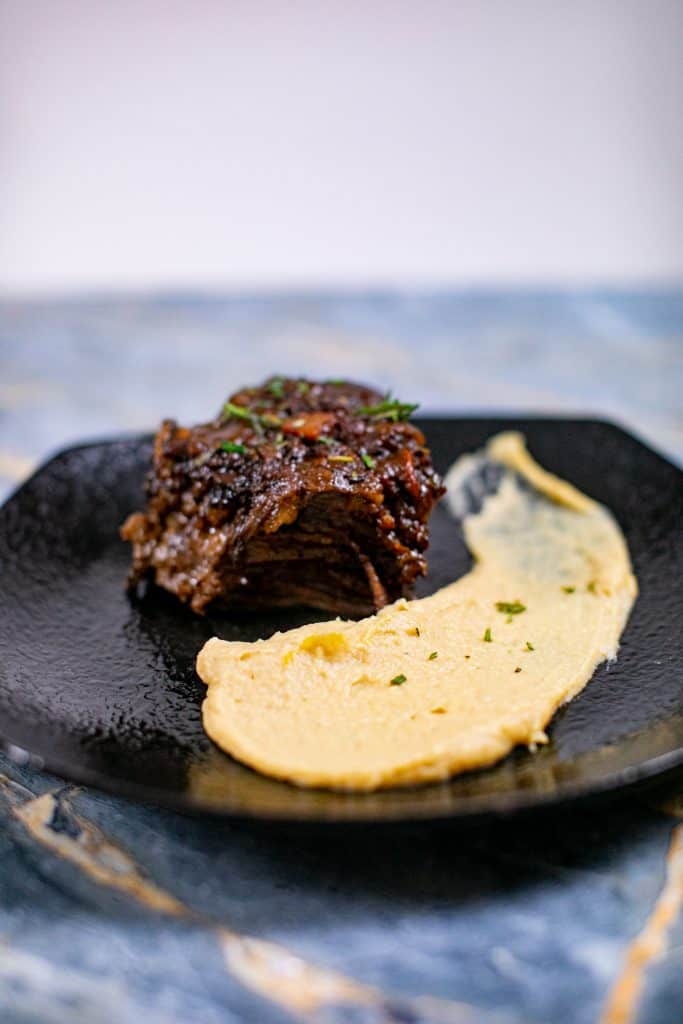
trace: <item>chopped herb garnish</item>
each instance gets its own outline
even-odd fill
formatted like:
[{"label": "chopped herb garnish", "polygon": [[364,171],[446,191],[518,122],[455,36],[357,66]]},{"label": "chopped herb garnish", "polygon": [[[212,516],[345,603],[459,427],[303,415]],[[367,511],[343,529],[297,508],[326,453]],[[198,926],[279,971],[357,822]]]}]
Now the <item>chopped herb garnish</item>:
[{"label": "chopped herb garnish", "polygon": [[495,603],[498,611],[509,616],[520,614],[526,610],[526,606],[519,601],[509,602],[499,601]]},{"label": "chopped herb garnish", "polygon": [[522,671],[521,667],[516,667],[514,670],[515,673],[518,673]]},{"label": "chopped herb garnish", "polygon": [[303,395],[307,393],[310,389],[310,384],[306,381],[302,380],[297,383],[297,391],[299,395]]},{"label": "chopped herb garnish", "polygon": [[375,467],[375,460],[370,456],[368,454],[362,453],[360,457],[367,468],[372,469]]},{"label": "chopped herb garnish", "polygon": [[336,456],[330,456],[329,461],[348,463],[353,462],[353,456],[338,455]]},{"label": "chopped herb garnish", "polygon": [[487,627],[484,634],[483,639],[483,641],[488,642],[492,642],[492,635],[490,627]]},{"label": "chopped herb garnish", "polygon": [[534,651],[535,649],[534,645],[530,642],[526,640],[526,647],[528,651]]},{"label": "chopped herb garnish", "polygon": [[282,421],[276,416],[270,413],[260,415],[251,409],[236,404],[228,401],[225,404],[222,411],[222,418],[227,419],[233,417],[250,422],[254,429],[262,433],[262,427],[279,427]]},{"label": "chopped herb garnish", "polygon": [[597,593],[596,581],[595,580],[591,580],[587,585],[587,589],[589,592],[594,594]]},{"label": "chopped herb garnish", "polygon": [[344,386],[347,382],[343,379],[327,379],[324,383],[329,385],[336,386]]},{"label": "chopped herb garnish", "polygon": [[282,399],[284,396],[284,382],[282,377],[274,377],[268,384],[268,389],[275,398]]},{"label": "chopped herb garnish", "polygon": [[325,445],[330,446],[336,444],[336,439],[325,436],[319,436],[317,439],[318,442]]},{"label": "chopped herb garnish", "polygon": [[562,589],[564,593],[570,594],[574,593],[576,588],[573,586],[563,586]]},{"label": "chopped herb garnish", "polygon": [[403,674],[399,674],[394,677],[390,680],[390,685],[394,686],[395,685],[401,685],[407,681],[407,677]]},{"label": "chopped herb garnish", "polygon": [[389,392],[382,402],[370,407],[362,407],[357,410],[358,415],[381,419],[388,419],[394,422],[404,421],[409,419],[410,415],[419,407],[419,403],[412,404],[408,403],[403,403],[396,399],[392,399]]},{"label": "chopped herb garnish", "polygon": [[419,627],[416,626],[415,629],[415,635],[416,637],[420,637],[420,631]]},{"label": "chopped herb garnish", "polygon": [[435,660],[438,656],[438,652],[436,651],[432,651],[434,652],[431,652],[428,658],[428,660]]},{"label": "chopped herb garnish", "polygon": [[222,412],[223,417],[226,418],[234,417],[246,420],[253,420],[254,414],[248,409],[244,407],[228,401],[224,406]]},{"label": "chopped herb garnish", "polygon": [[222,451],[229,453],[245,454],[247,448],[241,444],[229,441],[223,441],[219,446]]}]

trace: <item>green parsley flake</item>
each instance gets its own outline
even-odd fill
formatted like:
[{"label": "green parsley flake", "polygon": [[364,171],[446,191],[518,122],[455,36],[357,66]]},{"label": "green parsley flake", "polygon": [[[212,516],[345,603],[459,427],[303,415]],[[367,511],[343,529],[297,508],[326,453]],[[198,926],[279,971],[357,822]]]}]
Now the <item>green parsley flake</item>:
[{"label": "green parsley flake", "polygon": [[307,393],[310,389],[310,385],[306,380],[302,380],[297,383],[297,391],[299,395],[303,395]]},{"label": "green parsley flake", "polygon": [[412,404],[408,403],[403,403],[396,399],[392,399],[389,392],[383,401],[373,406],[367,407],[361,407],[355,411],[359,415],[379,419],[387,419],[394,422],[404,421],[408,420],[412,413],[419,407],[419,403]]},{"label": "green parsley flake", "polygon": [[262,433],[264,427],[268,428],[279,427],[282,422],[278,417],[270,413],[259,415],[251,409],[236,404],[229,401],[223,406],[222,415],[223,419],[235,418],[248,421],[257,432]]},{"label": "green parsley flake", "polygon": [[535,650],[534,646],[531,642],[527,641],[526,642],[526,649],[529,651],[533,651]]},{"label": "green parsley flake", "polygon": [[438,651],[434,651],[430,653],[428,660],[435,660],[438,656]]},{"label": "green parsley flake", "polygon": [[334,445],[336,443],[336,439],[325,436],[319,436],[317,439],[318,442],[325,445],[330,446]]},{"label": "green parsley flake", "polygon": [[281,400],[284,396],[284,383],[283,378],[278,376],[273,378],[267,385],[268,389],[273,396]]},{"label": "green parsley flake", "polygon": [[367,468],[372,469],[375,467],[375,460],[370,456],[368,454],[362,453],[360,457]]},{"label": "green parsley flake", "polygon": [[563,592],[567,593],[568,594],[572,594],[574,593],[576,588],[573,586],[563,586],[562,588]]},{"label": "green parsley flake", "polygon": [[344,386],[347,382],[343,379],[329,379],[324,382],[325,384],[335,386]]},{"label": "green parsley flake", "polygon": [[484,634],[483,639],[484,642],[492,642],[492,635],[490,627],[487,627]]},{"label": "green parsley flake", "polygon": [[597,593],[597,589],[596,582],[595,580],[591,580],[587,585],[587,590],[591,593],[595,594]]},{"label": "green parsley flake", "polygon": [[252,421],[255,415],[248,409],[244,407],[228,401],[223,407],[222,414],[224,418],[228,418],[232,417]]},{"label": "green parsley flake", "polygon": [[230,453],[245,454],[246,450],[245,446],[241,444],[229,441],[223,441],[220,445],[220,449],[225,452]]},{"label": "green parsley flake", "polygon": [[498,611],[507,615],[510,616],[516,615],[526,611],[526,606],[519,601],[509,602],[499,601],[495,603]]},{"label": "green parsley flake", "polygon": [[407,681],[407,677],[403,674],[399,674],[391,679],[390,684],[392,686],[396,686],[401,685]]}]

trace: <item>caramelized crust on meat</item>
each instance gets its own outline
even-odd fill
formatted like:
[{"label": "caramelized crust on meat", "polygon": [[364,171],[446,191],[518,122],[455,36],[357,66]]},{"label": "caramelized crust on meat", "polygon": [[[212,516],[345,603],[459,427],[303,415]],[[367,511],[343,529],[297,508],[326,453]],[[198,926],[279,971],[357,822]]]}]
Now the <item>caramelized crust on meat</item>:
[{"label": "caramelized crust on meat", "polygon": [[133,586],[147,576],[201,613],[212,602],[246,609],[306,605],[342,614],[365,615],[410,592],[411,584],[425,571],[429,513],[443,491],[421,431],[406,419],[412,408],[386,399],[372,389],[348,383],[272,378],[261,387],[244,389],[233,395],[213,422],[186,429],[167,419],[156,436],[152,468],[146,482],[147,508],[128,517],[120,533],[134,548],[129,582]]}]

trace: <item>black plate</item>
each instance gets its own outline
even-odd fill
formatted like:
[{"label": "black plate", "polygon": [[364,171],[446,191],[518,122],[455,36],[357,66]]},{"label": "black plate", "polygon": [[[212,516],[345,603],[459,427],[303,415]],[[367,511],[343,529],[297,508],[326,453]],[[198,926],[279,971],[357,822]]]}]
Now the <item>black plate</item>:
[{"label": "black plate", "polygon": [[[609,790],[652,777],[683,763],[683,473],[617,427],[603,422],[566,420],[434,419],[423,422],[438,469],[444,470],[459,453],[479,447],[493,432],[513,426],[524,431],[538,461],[615,510],[626,534],[641,589],[616,665],[600,668],[586,690],[553,720],[550,745],[534,755],[520,749],[494,768],[425,787],[360,795],[303,790],[260,776],[221,753],[205,738],[199,717],[204,688],[194,673],[194,655],[209,636],[249,640],[323,616],[305,610],[267,615],[214,614],[199,619],[166,594],[152,588],[144,598],[132,600],[123,591],[130,551],[116,533],[127,513],[142,504],[141,484],[150,454],[149,437],[116,440],[69,449],[53,458],[13,495],[0,512],[0,734],[13,757],[29,758],[65,777],[182,809],[204,810],[228,816],[299,821],[405,821],[504,813]],[[442,507],[433,516],[429,575],[419,593],[431,592],[467,570],[469,558],[456,527]]]}]

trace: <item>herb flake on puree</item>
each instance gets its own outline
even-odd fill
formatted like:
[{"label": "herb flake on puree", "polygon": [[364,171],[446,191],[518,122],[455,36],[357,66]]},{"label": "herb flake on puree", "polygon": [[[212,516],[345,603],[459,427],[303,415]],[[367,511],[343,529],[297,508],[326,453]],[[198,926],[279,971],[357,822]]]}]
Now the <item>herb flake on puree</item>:
[{"label": "herb flake on puree", "polygon": [[[495,436],[481,453],[464,457],[454,464],[446,480],[451,508],[462,517],[464,536],[476,562],[469,573],[428,598],[409,602],[402,599],[361,621],[331,621],[304,626],[251,644],[210,639],[199,653],[196,669],[209,688],[203,706],[203,721],[207,734],[229,755],[266,774],[304,786],[365,790],[422,783],[495,763],[518,744],[532,746],[548,741],[544,730],[558,707],[579,694],[601,662],[616,657],[620,636],[638,591],[625,540],[611,513],[570,485],[542,469],[527,452],[522,435],[510,432]],[[500,483],[475,514],[462,509],[466,486],[490,462],[501,466]]]}]

